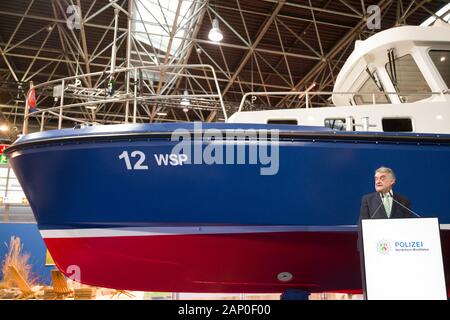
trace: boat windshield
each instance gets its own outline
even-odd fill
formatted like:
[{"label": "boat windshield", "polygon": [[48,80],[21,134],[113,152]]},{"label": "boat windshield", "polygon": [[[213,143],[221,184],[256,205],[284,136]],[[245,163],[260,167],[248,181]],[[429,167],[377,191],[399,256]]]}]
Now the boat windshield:
[{"label": "boat windshield", "polygon": [[401,100],[409,103],[425,99],[431,96],[431,90],[411,54],[408,54],[392,60],[385,65],[386,70]]},{"label": "boat windshield", "polygon": [[445,83],[450,90],[450,50],[430,50],[429,54],[432,60],[442,77]]},{"label": "boat windshield", "polygon": [[[370,72],[367,68],[359,77],[356,82],[364,81],[362,85],[358,90],[359,94],[354,95],[354,100],[357,105],[374,104],[385,104],[390,103],[386,95],[381,93],[385,92],[382,84],[376,72]],[[362,80],[364,77],[366,80]]]}]

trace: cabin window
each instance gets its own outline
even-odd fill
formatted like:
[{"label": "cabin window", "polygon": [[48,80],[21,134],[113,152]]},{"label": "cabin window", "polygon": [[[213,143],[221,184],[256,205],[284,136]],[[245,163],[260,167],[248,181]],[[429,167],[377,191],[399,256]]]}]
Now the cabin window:
[{"label": "cabin window", "polygon": [[327,127],[334,130],[345,131],[346,131],[346,119],[344,118],[338,118],[334,119],[325,119],[324,122],[325,127]]},{"label": "cabin window", "polygon": [[361,94],[354,95],[354,101],[357,105],[376,104],[385,104],[389,103],[388,97],[383,93],[384,90],[376,72],[371,72],[366,69],[360,76],[357,82],[361,81],[361,77],[367,78],[357,92],[361,92]]},{"label": "cabin window", "polygon": [[267,122],[267,124],[271,124],[286,125],[298,125],[298,121],[295,119],[269,119]]},{"label": "cabin window", "polygon": [[425,99],[431,96],[431,90],[416,63],[411,55],[409,54],[393,59],[393,61],[386,63],[385,67],[390,78],[402,102],[413,102]]},{"label": "cabin window", "polygon": [[412,122],[410,118],[392,118],[390,119],[382,119],[382,123],[383,131],[388,132],[411,132],[413,131]]},{"label": "cabin window", "polygon": [[447,88],[450,88],[450,51],[438,50],[430,50],[429,54],[432,60],[442,77],[447,86]]}]

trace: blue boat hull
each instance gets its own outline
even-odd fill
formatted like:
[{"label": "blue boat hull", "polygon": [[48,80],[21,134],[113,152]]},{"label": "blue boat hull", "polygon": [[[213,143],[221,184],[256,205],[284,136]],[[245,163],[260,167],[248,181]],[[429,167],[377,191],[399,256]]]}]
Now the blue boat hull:
[{"label": "blue boat hull", "polygon": [[[193,129],[188,125],[138,125],[123,129],[124,136],[110,134],[106,127],[82,130],[75,133],[64,131],[32,135],[19,141],[9,150],[10,162],[26,194],[47,244],[51,242],[57,257],[61,256],[61,269],[67,268],[67,260],[62,256],[71,254],[54,244],[56,239],[98,238],[94,230],[142,230],[137,236],[155,235],[156,230],[165,230],[161,236],[186,235],[183,231],[193,227],[198,231],[188,235],[204,236],[201,231],[202,226],[213,228],[207,234],[227,234],[235,250],[254,250],[254,245],[240,247],[230,236],[248,234],[272,235],[274,230],[263,230],[268,227],[278,227],[275,233],[290,235],[275,245],[264,244],[273,249],[271,255],[286,242],[306,233],[328,233],[327,241],[314,243],[319,252],[328,252],[330,235],[345,237],[344,245],[348,261],[337,265],[338,269],[350,268],[357,276],[346,275],[348,282],[333,281],[328,275],[313,279],[315,291],[328,290],[353,292],[360,290],[358,253],[356,249],[356,227],[362,195],[373,191],[373,170],[383,165],[395,169],[398,180],[394,190],[411,199],[414,211],[425,217],[437,215],[444,230],[450,223],[450,166],[450,144],[442,137],[434,141],[430,135],[415,139],[404,134],[397,137],[346,135],[318,131],[316,135],[303,131],[270,126],[265,128],[285,130],[280,136],[278,169],[274,175],[261,175],[262,164],[198,164],[158,165],[157,155],[170,155],[177,141],[170,141],[170,133],[181,127],[188,131]],[[212,279],[195,286],[177,286],[172,283],[166,287],[149,283],[139,288],[124,281],[117,285],[108,280],[96,281],[94,275],[83,282],[109,287],[115,286],[123,289],[195,291],[211,292],[219,289],[225,292],[247,291],[278,292],[296,284],[266,280],[266,285],[254,286],[249,278],[246,286],[238,275],[242,285],[236,285],[236,279],[221,280],[220,287]],[[146,156],[142,164],[148,169],[138,170],[128,169],[126,162],[121,155],[126,151],[128,155],[137,150]],[[253,142],[221,141],[194,141],[203,151],[214,143],[221,146],[244,144],[248,153]],[[273,266],[268,273],[277,272],[276,257],[266,256],[248,263],[255,266],[272,261]],[[443,242],[446,274],[449,274],[449,246]],[[300,254],[305,245],[304,240],[301,246],[291,248],[286,255]],[[166,245],[168,250],[176,250],[186,239]],[[220,130],[235,129],[237,125],[213,125]],[[222,262],[218,259],[203,261],[211,268]],[[89,244],[84,250],[86,257],[77,260],[89,260]],[[124,240],[131,240],[126,233],[118,235]],[[150,251],[145,259],[163,259],[155,258]],[[228,241],[222,239],[217,245],[226,245]],[[213,252],[214,248],[207,245],[206,252]],[[235,231],[241,227],[248,228],[245,232]],[[344,277],[337,271],[335,279]],[[84,230],[88,230],[84,236],[77,236]],[[96,268],[94,264],[87,263],[88,268]],[[102,236],[115,238],[114,233]],[[326,254],[317,261],[326,261]],[[178,283],[187,283],[181,276]],[[103,252],[109,246],[102,244]],[[239,252],[239,257],[245,256],[245,252]],[[186,259],[176,262],[181,265]]]}]

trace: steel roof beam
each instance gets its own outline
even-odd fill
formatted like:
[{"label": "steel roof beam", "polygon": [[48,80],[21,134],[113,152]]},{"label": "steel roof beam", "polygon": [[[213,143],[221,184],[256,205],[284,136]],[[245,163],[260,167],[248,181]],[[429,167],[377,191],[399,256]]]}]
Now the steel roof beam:
[{"label": "steel roof beam", "polygon": [[[344,48],[351,42],[353,41],[355,35],[361,31],[365,27],[367,18],[363,17],[352,30],[347,33],[325,56],[322,60],[313,67],[303,79],[298,82],[292,90],[293,91],[299,90],[301,86],[302,86],[310,82],[323,68],[327,66],[328,60],[332,59]],[[392,0],[381,0],[378,4],[381,11],[391,4]],[[285,97],[275,106],[278,107],[285,102],[287,98]]]},{"label": "steel roof beam", "polygon": [[286,2],[282,0],[278,1],[276,6],[272,12],[271,16],[266,19],[263,24],[261,30],[257,33],[257,37],[252,44],[247,53],[242,59],[237,69],[235,70],[233,75],[229,82],[225,88],[222,92],[224,96],[233,84],[239,74],[242,70],[246,64],[248,60],[253,54],[254,49],[256,48],[264,36],[279,12],[285,3]]}]

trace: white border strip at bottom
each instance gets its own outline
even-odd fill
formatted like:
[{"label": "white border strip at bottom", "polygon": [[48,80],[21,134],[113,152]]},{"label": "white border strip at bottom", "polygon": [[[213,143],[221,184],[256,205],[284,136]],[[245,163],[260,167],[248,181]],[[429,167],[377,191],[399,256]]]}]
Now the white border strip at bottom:
[{"label": "white border strip at bottom", "polygon": [[64,238],[97,237],[110,237],[133,236],[151,236],[174,235],[192,235],[215,234],[236,234],[257,233],[280,232],[329,232],[356,231],[357,225],[350,225],[346,226],[175,226],[134,227],[122,228],[97,228],[75,229],[41,230],[42,238]]},{"label": "white border strip at bottom", "polygon": [[[119,228],[97,228],[41,230],[40,232],[43,238],[73,238],[96,237],[115,237],[138,236],[152,236],[175,235],[195,235],[218,234],[234,234],[288,232],[351,232],[357,231],[357,225],[338,225],[336,226],[180,226],[176,227],[170,226],[139,227]],[[440,224],[441,230],[450,230],[450,224]]]}]

